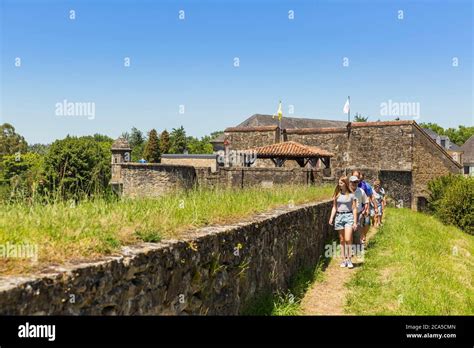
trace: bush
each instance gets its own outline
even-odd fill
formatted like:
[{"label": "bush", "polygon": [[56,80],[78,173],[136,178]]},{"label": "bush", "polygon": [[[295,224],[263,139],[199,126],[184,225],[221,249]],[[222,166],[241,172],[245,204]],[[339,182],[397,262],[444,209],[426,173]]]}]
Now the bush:
[{"label": "bush", "polygon": [[445,223],[456,226],[468,233],[474,235],[474,177],[464,177],[460,175],[451,175],[438,178],[429,183],[428,187],[431,191],[429,202],[429,207],[439,219]]},{"label": "bush", "polygon": [[474,235],[474,178],[470,177],[455,181],[446,189],[444,196],[440,201],[437,211],[437,214],[443,222],[454,225],[468,233]]},{"label": "bush", "polygon": [[14,155],[5,155],[0,163],[0,187],[1,185],[0,194],[1,200],[6,201],[6,200],[31,198],[39,191],[42,183],[43,169],[43,158],[41,155],[34,153],[24,153],[26,154]]},{"label": "bush", "polygon": [[428,183],[428,188],[430,192],[430,196],[428,199],[428,207],[430,211],[434,213],[438,210],[438,206],[441,202],[441,201],[444,196],[447,189],[454,183],[459,181],[464,178],[460,175],[456,175],[451,174],[439,177],[433,180]]},{"label": "bush", "polygon": [[55,141],[51,146],[45,158],[45,173],[46,183],[50,192],[57,194],[58,198],[69,199],[79,199],[85,196],[98,195],[103,195],[107,190],[111,174],[110,157],[110,149],[111,145],[109,141],[99,141],[92,137],[71,137],[69,136],[64,139]]}]

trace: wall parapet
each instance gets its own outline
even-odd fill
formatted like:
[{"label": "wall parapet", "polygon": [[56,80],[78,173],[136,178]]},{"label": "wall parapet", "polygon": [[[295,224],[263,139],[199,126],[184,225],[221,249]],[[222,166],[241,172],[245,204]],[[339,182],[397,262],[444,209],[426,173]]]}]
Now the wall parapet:
[{"label": "wall parapet", "polygon": [[119,255],[107,257],[99,261],[53,268],[47,274],[25,277],[0,277],[0,315],[164,315],[205,314],[228,315],[239,314],[247,303],[262,293],[287,289],[290,278],[302,268],[314,265],[323,253],[325,244],[333,234],[333,229],[327,224],[332,204],[328,201],[306,204],[294,207],[284,207],[254,216],[235,224],[223,226],[212,226],[191,231],[185,239],[164,241],[160,243],[147,243],[123,248]]}]

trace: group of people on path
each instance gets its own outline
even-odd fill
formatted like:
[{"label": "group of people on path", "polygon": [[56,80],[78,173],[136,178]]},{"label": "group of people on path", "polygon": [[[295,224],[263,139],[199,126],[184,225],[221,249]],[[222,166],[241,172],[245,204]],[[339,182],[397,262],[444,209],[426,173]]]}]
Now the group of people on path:
[{"label": "group of people on path", "polygon": [[350,177],[344,176],[340,177],[333,196],[333,205],[329,222],[339,234],[341,248],[342,260],[340,267],[354,268],[352,261],[354,235],[357,234],[363,251],[366,241],[366,236],[371,224],[377,227],[381,226],[383,213],[386,204],[385,191],[381,186],[380,180],[375,180],[372,187],[369,183],[364,180],[364,176],[362,172],[354,170]]}]

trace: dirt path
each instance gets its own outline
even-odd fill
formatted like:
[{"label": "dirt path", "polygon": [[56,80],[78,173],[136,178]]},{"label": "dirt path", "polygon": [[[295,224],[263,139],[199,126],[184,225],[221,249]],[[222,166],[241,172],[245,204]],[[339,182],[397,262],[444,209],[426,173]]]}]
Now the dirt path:
[{"label": "dirt path", "polygon": [[[344,311],[344,306],[348,290],[345,285],[363,264],[362,259],[355,257],[351,259],[354,265],[354,269],[342,268],[340,266],[341,259],[338,257],[332,259],[324,272],[322,281],[315,282],[312,286],[306,293],[301,303],[301,308],[304,315],[347,315]],[[367,240],[371,239],[376,232],[376,229],[371,228],[367,236]]]}]

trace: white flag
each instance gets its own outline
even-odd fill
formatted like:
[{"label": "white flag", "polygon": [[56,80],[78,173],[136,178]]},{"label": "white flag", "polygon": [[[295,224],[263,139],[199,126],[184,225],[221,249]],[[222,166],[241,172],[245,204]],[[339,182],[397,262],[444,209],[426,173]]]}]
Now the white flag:
[{"label": "white flag", "polygon": [[348,98],[343,108],[343,112],[346,114],[348,114],[350,110],[350,103],[349,98]]}]

